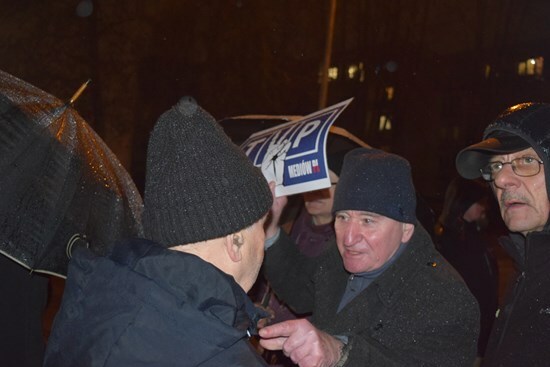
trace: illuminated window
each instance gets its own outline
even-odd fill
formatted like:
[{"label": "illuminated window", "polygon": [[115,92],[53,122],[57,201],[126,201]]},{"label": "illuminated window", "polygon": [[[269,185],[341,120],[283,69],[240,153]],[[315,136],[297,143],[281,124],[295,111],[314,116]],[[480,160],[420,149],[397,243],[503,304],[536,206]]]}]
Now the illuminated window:
[{"label": "illuminated window", "polygon": [[338,77],[338,67],[330,67],[328,70],[328,75],[329,79],[336,80]]},{"label": "illuminated window", "polygon": [[348,67],[348,78],[350,79],[354,79],[356,76],[358,72],[358,66],[354,64],[353,64]]},{"label": "illuminated window", "polygon": [[536,62],[535,59],[528,59],[526,63],[526,73],[529,75],[534,75],[535,71],[535,66]]},{"label": "illuminated window", "polygon": [[518,75],[525,75],[526,73],[526,62],[522,62],[518,63]]},{"label": "illuminated window", "polygon": [[488,79],[490,75],[491,71],[491,66],[489,65],[485,65],[485,78]]},{"label": "illuminated window", "polygon": [[390,130],[392,129],[391,120],[385,115],[381,115],[379,119],[379,131]]},{"label": "illuminated window", "polygon": [[389,86],[385,88],[386,98],[389,101],[393,100],[394,94],[394,88],[393,86]]},{"label": "illuminated window", "polygon": [[358,76],[361,80],[363,76],[362,75],[363,64],[361,63],[358,65],[355,64],[348,66],[348,78],[353,79],[357,78]]},{"label": "illuminated window", "polygon": [[534,58],[531,58],[524,61],[519,62],[517,70],[518,70],[518,75],[523,76],[542,76],[543,73],[544,59],[543,57],[538,57]]}]

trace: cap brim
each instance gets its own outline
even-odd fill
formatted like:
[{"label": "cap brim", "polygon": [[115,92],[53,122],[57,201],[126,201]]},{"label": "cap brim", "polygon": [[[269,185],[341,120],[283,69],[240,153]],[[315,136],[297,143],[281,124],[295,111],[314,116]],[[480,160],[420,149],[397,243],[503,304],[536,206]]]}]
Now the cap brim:
[{"label": "cap brim", "polygon": [[516,135],[506,135],[508,136],[491,137],[465,148],[458,153],[456,159],[456,167],[459,174],[466,179],[475,179],[481,176],[481,169],[488,163],[491,156],[497,154],[508,154],[520,151],[531,147],[525,140]]}]

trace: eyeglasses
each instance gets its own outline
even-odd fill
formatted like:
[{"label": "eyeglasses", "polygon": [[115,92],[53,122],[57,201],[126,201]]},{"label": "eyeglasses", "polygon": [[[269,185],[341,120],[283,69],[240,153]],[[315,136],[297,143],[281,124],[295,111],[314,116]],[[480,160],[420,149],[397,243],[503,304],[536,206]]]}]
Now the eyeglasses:
[{"label": "eyeglasses", "polygon": [[543,162],[536,158],[529,156],[525,156],[523,157],[519,157],[514,159],[509,162],[501,162],[499,161],[491,162],[484,167],[480,169],[481,173],[483,179],[487,181],[494,181],[496,176],[503,168],[505,164],[510,164],[514,173],[518,176],[524,177],[528,177],[536,175],[540,172]]}]

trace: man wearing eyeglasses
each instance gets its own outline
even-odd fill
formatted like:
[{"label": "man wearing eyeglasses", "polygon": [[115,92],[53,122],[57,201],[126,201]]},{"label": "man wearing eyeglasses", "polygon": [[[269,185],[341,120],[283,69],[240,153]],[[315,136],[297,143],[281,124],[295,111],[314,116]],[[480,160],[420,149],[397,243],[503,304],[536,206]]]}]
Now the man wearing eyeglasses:
[{"label": "man wearing eyeglasses", "polygon": [[485,129],[482,141],[460,151],[456,158],[456,166],[459,174],[468,179],[482,178],[489,182],[499,204],[502,217],[511,234],[501,242],[516,263],[518,272],[516,280],[512,282],[504,303],[497,312],[495,322],[485,356],[484,366],[541,366],[550,364],[550,235],[548,219],[550,211],[549,192],[550,118],[550,104],[523,103],[509,108]]}]

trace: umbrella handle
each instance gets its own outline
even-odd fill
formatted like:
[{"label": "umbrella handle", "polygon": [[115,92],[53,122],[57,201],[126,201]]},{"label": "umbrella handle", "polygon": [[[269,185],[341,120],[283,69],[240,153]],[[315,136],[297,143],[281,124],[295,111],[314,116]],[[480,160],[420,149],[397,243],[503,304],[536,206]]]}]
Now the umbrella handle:
[{"label": "umbrella handle", "polygon": [[69,240],[67,243],[66,250],[66,255],[68,259],[72,259],[72,251],[73,247],[76,243],[80,241],[84,241],[85,243],[85,247],[89,249],[89,243],[85,234],[75,233]]}]

